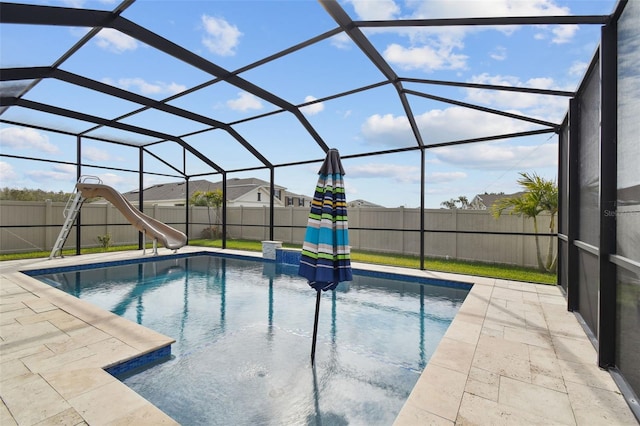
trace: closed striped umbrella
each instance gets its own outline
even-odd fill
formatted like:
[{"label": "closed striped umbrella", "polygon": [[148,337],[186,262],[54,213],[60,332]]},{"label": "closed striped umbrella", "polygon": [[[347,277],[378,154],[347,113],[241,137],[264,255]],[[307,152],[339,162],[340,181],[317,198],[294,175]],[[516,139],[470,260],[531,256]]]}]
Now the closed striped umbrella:
[{"label": "closed striped umbrella", "polygon": [[341,163],[339,152],[335,149],[330,149],[319,171],[319,177],[316,187],[309,217],[300,261],[299,274],[307,279],[309,285],[317,291],[315,316],[311,358],[313,365],[314,361],[321,291],[334,290],[339,283],[352,280],[348,231],[347,209],[343,177],[345,173]]}]

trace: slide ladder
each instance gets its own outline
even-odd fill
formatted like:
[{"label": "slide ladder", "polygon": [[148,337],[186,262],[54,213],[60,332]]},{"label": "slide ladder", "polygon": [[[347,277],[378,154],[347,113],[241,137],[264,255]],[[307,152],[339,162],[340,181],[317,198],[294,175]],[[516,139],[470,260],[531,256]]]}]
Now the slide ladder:
[{"label": "slide ladder", "polygon": [[[66,241],[76,219],[82,205],[84,198],[81,193],[75,187],[75,193],[70,196],[63,211],[63,216],[65,219],[63,226],[56,240],[49,257],[51,259],[57,256],[62,257],[62,249]],[[91,176],[84,176],[79,179],[79,182],[89,180],[96,180],[100,183],[102,182],[99,178]]]}]

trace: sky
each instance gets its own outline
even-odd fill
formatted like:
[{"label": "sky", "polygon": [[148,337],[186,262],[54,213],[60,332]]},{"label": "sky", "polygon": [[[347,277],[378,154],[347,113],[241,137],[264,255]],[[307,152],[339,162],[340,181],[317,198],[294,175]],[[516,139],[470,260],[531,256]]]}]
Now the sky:
[{"label": "sky", "polygon": [[[186,1],[138,0],[121,15],[228,71],[240,70],[239,76],[296,106],[383,81],[383,75],[343,32],[257,67],[242,68],[338,27],[319,2],[308,0],[266,1]],[[364,34],[399,77],[452,81],[575,92],[599,43],[600,25],[543,25],[535,26],[404,28],[363,28]],[[376,89],[310,104],[301,111],[326,144],[341,151],[348,200],[361,199],[388,207],[420,207],[421,154],[418,150],[369,157],[363,154],[418,146],[395,88],[384,84]],[[169,104],[228,124],[275,166],[305,161],[309,164],[275,168],[275,183],[295,193],[312,195],[324,151],[291,113],[273,113],[280,107],[224,81],[171,100]],[[551,181],[557,178],[557,135],[548,134],[428,149],[425,156],[425,207],[438,209],[443,201],[464,196],[470,200],[479,193],[517,193],[519,173],[535,173]],[[407,99],[425,145],[542,129],[542,125],[435,100],[435,96],[559,124],[568,110],[568,97],[473,89],[405,81]],[[212,75],[160,53],[156,49],[115,30],[103,29],[59,68],[156,100],[163,100],[213,79]],[[14,106],[2,112],[0,119],[0,186],[70,192],[77,177],[74,165],[23,160],[15,157],[34,157],[70,163],[76,162],[76,137],[14,124],[35,123],[79,133],[95,127],[91,123],[61,118]],[[465,0],[431,1],[351,0],[338,2],[353,20],[562,15],[601,15],[613,12],[615,0]],[[194,121],[178,119],[162,112],[147,111],[122,119],[125,123],[178,136],[230,173],[227,178],[257,177],[269,181],[269,171],[253,170],[263,163],[229,134]],[[123,192],[138,188],[138,175],[125,170],[138,170],[140,145],[158,140],[102,126],[87,135],[112,138],[135,146],[111,144],[88,138],[82,141],[82,175],[92,175]],[[87,33],[87,29],[0,24],[0,60],[3,68],[51,65]],[[93,115],[117,118],[137,109],[139,104],[109,98],[56,79],[45,79],[33,87],[23,98]],[[179,170],[199,179],[220,180],[211,168],[170,141],[146,147],[144,186],[179,180]],[[112,1],[26,1],[30,3],[111,11],[119,4]],[[108,165],[107,171],[90,165]],[[257,120],[242,120],[267,113]],[[7,82],[0,89],[11,90]]]}]

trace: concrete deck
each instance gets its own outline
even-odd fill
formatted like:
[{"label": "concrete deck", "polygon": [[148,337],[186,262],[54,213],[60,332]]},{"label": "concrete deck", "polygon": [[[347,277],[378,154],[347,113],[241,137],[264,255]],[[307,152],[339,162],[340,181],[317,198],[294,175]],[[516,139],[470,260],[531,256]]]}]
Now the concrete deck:
[{"label": "concrete deck", "polygon": [[[415,425],[638,425],[637,421],[608,373],[596,366],[596,352],[573,314],[566,311],[565,299],[557,287],[483,278],[369,265],[354,264],[354,267],[471,282],[474,286],[427,366],[395,422],[394,426]],[[143,253],[136,251],[51,259],[0,262],[0,421],[1,425],[150,425],[177,424],[172,419],[102,369],[149,352],[170,343],[171,339],[86,303],[18,272],[22,270],[100,262],[141,257]],[[202,251],[201,247],[185,247],[179,252]],[[172,252],[160,248],[160,255]]]}]

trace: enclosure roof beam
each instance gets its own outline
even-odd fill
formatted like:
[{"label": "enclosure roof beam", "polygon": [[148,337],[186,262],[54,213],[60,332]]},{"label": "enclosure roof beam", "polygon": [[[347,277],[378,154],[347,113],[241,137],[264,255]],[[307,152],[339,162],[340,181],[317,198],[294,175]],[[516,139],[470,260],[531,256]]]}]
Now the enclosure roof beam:
[{"label": "enclosure roof beam", "polygon": [[0,106],[18,106],[39,111],[83,121],[89,122],[134,133],[176,142],[202,161],[219,172],[223,172],[223,169],[183,140],[175,136],[156,131],[103,118],[83,113],[49,105],[14,97],[2,97],[0,100]]},{"label": "enclosure roof beam", "polygon": [[385,60],[362,32],[354,23],[337,1],[333,0],[319,0],[322,5],[329,14],[367,57],[378,68],[388,81],[392,83],[396,89],[402,105],[409,122],[415,138],[419,146],[423,146],[424,144],[408,100],[404,93],[402,85],[397,75]]}]

